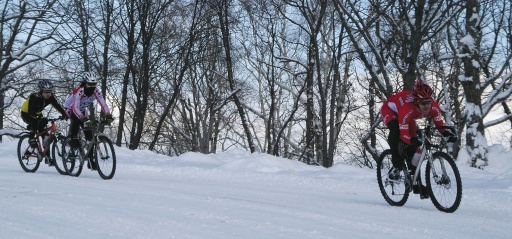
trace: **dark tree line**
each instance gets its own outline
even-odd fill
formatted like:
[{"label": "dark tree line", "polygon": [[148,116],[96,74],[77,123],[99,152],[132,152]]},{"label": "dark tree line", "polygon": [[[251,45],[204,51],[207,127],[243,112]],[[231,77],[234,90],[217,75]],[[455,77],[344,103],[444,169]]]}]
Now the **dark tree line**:
[{"label": "dark tree line", "polygon": [[[189,151],[211,153],[236,147],[275,155],[327,167],[340,160],[367,167],[373,167],[373,158],[385,147],[385,132],[379,121],[379,106],[387,96],[404,89],[410,89],[415,81],[422,80],[434,87],[437,101],[441,103],[446,122],[457,126],[462,140],[448,150],[456,157],[460,148],[466,149],[475,167],[487,166],[487,140],[510,145],[511,128],[512,114],[510,109],[511,79],[511,2],[503,0],[384,1],[380,0],[355,1],[337,0],[166,0],[162,1],[146,0],[24,1],[2,0],[0,8],[2,15],[0,22],[0,127],[23,128],[18,116],[19,103],[34,89],[35,79],[39,77],[52,78],[57,86],[56,95],[62,102],[79,82],[81,71],[93,71],[102,76],[101,88],[116,117],[116,127],[104,129],[118,145],[134,149],[147,149],[170,155],[178,155]],[[91,112],[100,112],[92,106]]]}]

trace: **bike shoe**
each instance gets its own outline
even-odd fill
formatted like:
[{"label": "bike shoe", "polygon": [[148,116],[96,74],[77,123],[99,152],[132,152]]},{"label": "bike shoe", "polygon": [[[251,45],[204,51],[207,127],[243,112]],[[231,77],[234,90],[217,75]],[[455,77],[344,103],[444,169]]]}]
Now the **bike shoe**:
[{"label": "bike shoe", "polygon": [[54,166],[55,164],[55,160],[52,158],[48,158],[48,165],[50,166]]},{"label": "bike shoe", "polygon": [[97,166],[95,162],[91,160],[91,163],[88,163],[87,166],[88,168],[93,170],[97,170]]},{"label": "bike shoe", "polygon": [[418,185],[414,185],[413,188],[413,193],[416,194],[420,194],[420,198],[423,199],[428,199],[429,197],[429,195],[428,190],[426,186],[421,185],[421,187]]},{"label": "bike shoe", "polygon": [[420,199],[429,199],[429,195],[428,191],[422,191],[422,193],[420,195]]}]

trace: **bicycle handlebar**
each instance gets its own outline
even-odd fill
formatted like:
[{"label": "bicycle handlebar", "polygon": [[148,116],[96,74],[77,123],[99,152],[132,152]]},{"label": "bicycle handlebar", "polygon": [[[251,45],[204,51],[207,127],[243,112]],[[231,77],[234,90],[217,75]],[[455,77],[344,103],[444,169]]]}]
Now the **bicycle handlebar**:
[{"label": "bicycle handlebar", "polygon": [[61,116],[60,116],[56,118],[47,118],[48,122],[56,121],[60,120],[64,120],[68,118],[67,117]]},{"label": "bicycle handlebar", "polygon": [[447,129],[451,131],[453,133],[455,133],[456,132],[455,127],[451,126],[439,126],[437,127],[432,127],[432,129],[438,129],[436,130],[443,129]]},{"label": "bicycle handlebar", "polygon": [[437,136],[440,136],[442,139],[441,143],[437,144],[433,143],[431,139],[435,130],[439,130],[444,129],[448,130],[454,134],[456,134],[456,132],[455,127],[451,126],[430,126],[430,125],[418,130],[417,131],[418,136],[421,136],[428,145],[429,147],[438,148],[444,147],[442,146],[446,144],[446,138],[452,137],[450,136],[446,137],[442,135],[438,134]]},{"label": "bicycle handlebar", "polygon": [[107,120],[103,119],[101,120],[90,120],[89,123],[85,124],[83,130],[88,131],[95,130],[99,129],[97,128],[102,125],[106,126],[110,126],[110,125]]}]

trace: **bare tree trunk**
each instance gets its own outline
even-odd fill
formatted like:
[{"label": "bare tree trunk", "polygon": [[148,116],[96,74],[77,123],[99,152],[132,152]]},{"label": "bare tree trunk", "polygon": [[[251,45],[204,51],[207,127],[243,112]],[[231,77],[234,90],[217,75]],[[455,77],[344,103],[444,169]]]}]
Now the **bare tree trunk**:
[{"label": "bare tree trunk", "polygon": [[138,91],[135,105],[134,124],[132,129],[136,131],[131,133],[129,149],[137,149],[140,145],[145,126],[150,96],[150,86],[153,63],[152,55],[153,51],[152,47],[155,42],[156,31],[160,22],[163,20],[162,16],[173,1],[174,0],[168,0],[164,1],[142,1],[137,7],[141,33],[141,47],[142,51],[139,69],[140,69],[138,82],[137,83],[137,89]]},{"label": "bare tree trunk", "polygon": [[467,127],[466,134],[466,141],[467,149],[471,159],[471,166],[476,167],[483,167],[487,165],[487,139],[486,141],[483,120],[483,115],[481,103],[480,72],[480,67],[474,63],[480,62],[480,53],[479,51],[482,34],[480,26],[480,18],[474,16],[479,16],[480,6],[478,0],[468,0],[466,3],[466,30],[468,35],[459,41],[462,56],[461,58],[464,68],[464,75],[460,75],[459,79],[464,89],[464,94],[466,98],[466,106],[465,119]]},{"label": "bare tree trunk", "polygon": [[[103,31],[99,30],[103,33],[104,40],[103,38],[102,65],[102,73],[101,71],[102,78],[101,91],[103,96],[107,99],[107,85],[109,69],[109,60],[110,50],[109,52],[111,42],[112,32],[112,17],[114,9],[114,1],[110,0],[106,0],[108,1],[104,1],[104,27],[105,27]],[[105,115],[102,111],[99,115]],[[103,131],[103,127],[102,125],[101,131]]]},{"label": "bare tree trunk", "polygon": [[126,108],[128,95],[128,87],[130,80],[130,78],[135,79],[135,74],[134,61],[136,45],[135,34],[136,21],[135,16],[136,12],[135,5],[134,1],[128,1],[126,6],[127,16],[128,18],[126,22],[127,27],[126,32],[127,40],[126,45],[127,49],[126,58],[126,66],[122,81],[121,100],[119,112],[119,123],[117,132],[116,143],[117,146],[121,146],[124,130],[126,112]]},{"label": "bare tree trunk", "polygon": [[[196,39],[196,29],[198,21],[198,16],[201,12],[198,12],[198,2],[196,2],[192,16],[192,21],[191,26],[189,30],[187,42],[188,44],[183,47],[181,52],[176,56],[183,61],[177,77],[174,82],[174,86],[173,90],[172,95],[168,101],[162,113],[158,123],[152,140],[149,146],[149,150],[153,150],[160,134],[161,129],[170,110],[177,100],[178,96],[181,92],[181,86],[185,76],[185,74],[190,67],[190,61],[193,49]],[[191,130],[196,130],[195,128]]]},{"label": "bare tree trunk", "polygon": [[[223,0],[219,7],[217,5],[217,13],[219,18],[219,22],[222,35],[222,40],[225,53],[227,72],[227,78],[231,91],[234,92],[239,90],[236,84],[234,74],[232,58],[231,53],[230,28],[229,9],[229,0]],[[253,137],[248,124],[247,119],[247,115],[240,99],[237,93],[232,94],[232,98],[236,106],[245,135],[251,153],[255,153],[256,149],[253,141]]]}]

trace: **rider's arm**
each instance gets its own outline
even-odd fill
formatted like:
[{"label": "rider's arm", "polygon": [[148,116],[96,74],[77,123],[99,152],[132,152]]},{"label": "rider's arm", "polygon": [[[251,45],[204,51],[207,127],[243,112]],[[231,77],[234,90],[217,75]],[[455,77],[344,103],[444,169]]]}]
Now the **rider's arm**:
[{"label": "rider's arm", "polygon": [[109,115],[110,113],[110,112],[109,108],[104,99],[100,91],[96,87],[94,94],[94,95],[96,99],[100,105],[102,109],[102,111],[106,114],[104,115]]},{"label": "rider's arm", "polygon": [[[436,127],[440,127],[445,125],[443,119],[440,108],[437,102],[433,100],[431,110],[429,111],[429,115],[433,120],[434,124]],[[447,131],[447,129],[439,129],[439,132],[442,133],[445,131]]]},{"label": "rider's arm", "polygon": [[400,138],[403,142],[407,144],[411,144],[411,138],[417,135],[410,133],[415,130],[416,126],[415,124],[414,117],[415,112],[413,108],[403,106],[398,112],[398,119],[400,134]]},{"label": "rider's arm", "polygon": [[79,88],[75,90],[72,95],[73,99],[72,102],[71,109],[77,118],[80,119],[84,117],[84,114],[82,113],[81,106],[81,97],[84,93],[83,88]]},{"label": "rider's arm", "polygon": [[50,105],[51,103],[53,107],[60,113],[61,113],[61,115],[65,116],[66,114],[64,109],[58,102],[56,98],[52,95],[52,97],[51,95],[49,99],[50,101]]}]

